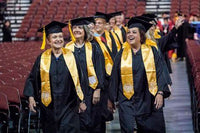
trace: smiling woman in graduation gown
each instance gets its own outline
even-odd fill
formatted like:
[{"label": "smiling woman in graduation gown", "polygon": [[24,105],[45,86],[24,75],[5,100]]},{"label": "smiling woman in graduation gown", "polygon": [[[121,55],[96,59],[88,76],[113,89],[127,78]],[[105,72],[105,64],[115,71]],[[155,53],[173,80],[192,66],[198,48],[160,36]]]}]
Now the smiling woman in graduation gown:
[{"label": "smiling woman in graduation gown", "polygon": [[101,57],[99,52],[96,47],[95,42],[90,42],[93,38],[92,34],[90,34],[89,29],[87,25],[90,18],[91,17],[80,17],[82,18],[78,18],[71,20],[71,23],[70,32],[72,40],[72,41],[67,44],[66,44],[65,48],[69,49],[74,52],[81,64],[81,68],[86,78],[86,82],[84,83],[88,86],[83,91],[83,92],[85,96],[85,101],[87,108],[86,112],[80,113],[81,132],[88,133],[100,133],[104,132],[105,128],[102,127],[101,114],[101,107],[99,102],[100,100],[100,96],[101,90],[103,87],[102,66],[100,58]]},{"label": "smiling woman in graduation gown", "polygon": [[138,132],[147,133],[165,133],[165,125],[162,107],[163,107],[163,98],[169,97],[170,93],[168,86],[164,80],[162,72],[163,70],[161,62],[162,59],[158,53],[156,48],[145,44],[145,33],[152,25],[144,21],[135,18],[131,18],[128,23],[127,41],[125,47],[116,56],[111,77],[110,84],[110,99],[114,102],[119,101],[119,116],[121,129],[122,133],[132,133],[134,130],[134,121],[136,120]]},{"label": "smiling woman in graduation gown", "polygon": [[69,50],[63,48],[64,42],[62,28],[67,25],[59,22],[54,21],[38,31],[43,31],[43,44],[41,49],[43,49],[45,45],[45,39],[47,36],[47,41],[51,46],[51,48],[45,51],[37,58],[29,76],[26,81],[24,91],[24,95],[29,98],[29,106],[30,110],[35,112],[36,105],[35,101],[38,101],[41,112],[41,119],[43,131],[45,133],[79,133],[80,131],[78,111],[84,111],[86,108],[85,104],[83,103],[84,97],[82,90],[83,86],[79,85],[84,81],[82,76],[79,65],[75,58],[74,54]]}]

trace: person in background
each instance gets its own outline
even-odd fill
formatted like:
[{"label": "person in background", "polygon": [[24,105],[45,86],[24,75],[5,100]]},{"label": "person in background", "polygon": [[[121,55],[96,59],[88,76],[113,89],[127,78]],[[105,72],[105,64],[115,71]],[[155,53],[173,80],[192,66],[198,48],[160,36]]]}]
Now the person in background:
[{"label": "person in background", "polygon": [[116,22],[116,26],[114,27],[114,31],[117,35],[120,40],[120,42],[122,45],[125,41],[126,43],[126,32],[127,28],[125,27],[123,23],[124,23],[124,19],[125,19],[124,15],[122,11],[120,11],[112,13],[112,17],[115,17]]},{"label": "person in background", "polygon": [[11,28],[11,24],[9,20],[6,20],[4,23],[2,30],[3,36],[3,40],[1,41],[6,42],[12,42],[12,38],[11,33],[12,32]]},{"label": "person in background", "polygon": [[106,25],[109,20],[109,16],[107,14],[99,12],[96,12],[95,17],[94,15],[95,21],[95,28],[96,32],[100,35],[95,37],[97,38],[95,39],[99,39],[102,43],[103,41],[103,43],[109,52],[111,57],[114,59],[114,58],[117,53],[121,48],[121,44],[120,44],[116,35],[112,32],[107,31],[105,27],[106,27]]},{"label": "person in background", "polygon": [[[23,94],[28,98],[30,111],[36,112],[38,106],[41,111],[41,119],[43,131],[45,133],[79,133],[80,131],[79,117],[78,113],[85,111],[87,107],[84,102],[84,95],[82,89],[85,87],[84,84],[85,83],[83,75],[80,68],[80,65],[73,53],[70,50],[63,48],[64,44],[64,39],[62,31],[66,24],[55,21],[52,22],[37,31],[43,32],[43,41],[41,49],[44,49],[46,41],[52,48],[46,50],[41,54],[37,58],[33,67],[26,81]],[[36,101],[40,103],[36,107]]]}]

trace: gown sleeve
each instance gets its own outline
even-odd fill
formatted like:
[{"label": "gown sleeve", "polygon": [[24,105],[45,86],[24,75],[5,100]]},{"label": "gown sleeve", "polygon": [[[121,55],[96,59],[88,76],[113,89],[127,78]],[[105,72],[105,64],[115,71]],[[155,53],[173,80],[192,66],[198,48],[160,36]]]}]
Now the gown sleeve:
[{"label": "gown sleeve", "polygon": [[93,52],[94,56],[93,57],[93,61],[95,69],[95,70],[97,77],[98,81],[98,85],[97,88],[100,89],[104,88],[103,83],[104,85],[103,78],[103,70],[102,57],[100,56],[102,56],[99,50],[94,43],[93,48]]},{"label": "gown sleeve", "polygon": [[116,56],[114,60],[114,63],[110,79],[109,88],[109,97],[110,101],[114,103],[115,102],[117,101],[118,97],[118,93],[120,81],[120,65],[122,52],[123,50],[121,49]]},{"label": "gown sleeve", "polygon": [[40,93],[38,93],[41,86],[40,77],[40,62],[41,56],[42,55],[38,56],[35,62],[29,75],[25,83],[24,91],[23,92],[24,96],[29,97],[31,96],[35,98],[38,98],[38,94]]},{"label": "gown sleeve", "polygon": [[177,48],[178,46],[176,42],[176,35],[177,31],[175,27],[165,36],[163,36],[158,40],[158,44],[162,52],[163,53],[173,49]]},{"label": "gown sleeve", "polygon": [[163,91],[164,97],[165,98],[169,97],[171,93],[168,87],[167,83],[163,74],[164,69],[163,68],[162,62],[163,62],[161,57],[155,47],[152,47],[153,52],[154,54],[154,58],[156,69],[156,74],[158,87],[158,91]]}]

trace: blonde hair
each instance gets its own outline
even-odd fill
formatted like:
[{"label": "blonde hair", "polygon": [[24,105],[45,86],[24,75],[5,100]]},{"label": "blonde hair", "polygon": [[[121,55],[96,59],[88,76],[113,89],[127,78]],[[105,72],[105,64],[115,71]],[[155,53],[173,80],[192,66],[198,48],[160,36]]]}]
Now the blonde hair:
[{"label": "blonde hair", "polygon": [[146,33],[146,37],[149,39],[155,41],[153,42],[157,42],[155,38],[154,39],[154,35],[150,33],[150,31],[149,29]]}]

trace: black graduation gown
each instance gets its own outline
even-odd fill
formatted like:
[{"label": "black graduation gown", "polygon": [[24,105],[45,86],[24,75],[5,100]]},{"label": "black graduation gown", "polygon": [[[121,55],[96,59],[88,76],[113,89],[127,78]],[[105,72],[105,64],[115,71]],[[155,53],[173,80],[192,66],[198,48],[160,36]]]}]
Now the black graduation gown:
[{"label": "black graduation gown", "polygon": [[[44,106],[41,102],[41,88],[40,67],[40,63],[41,55],[38,57],[35,63],[29,76],[26,81],[24,91],[24,95],[28,97],[32,95],[35,99],[35,100],[39,102],[39,106],[41,111],[41,119],[43,130],[44,133],[79,133],[80,129],[78,110],[80,101],[75,90],[75,88],[71,75],[67,66],[66,65],[63,55],[61,55],[57,59],[52,52],[51,57],[51,62],[49,76],[50,74],[50,82],[52,101],[49,105],[48,107]],[[81,79],[83,79],[78,62],[77,63],[78,71],[81,84],[82,84],[83,80]]]},{"label": "black graduation gown", "polygon": [[[115,57],[117,53],[117,46],[114,38],[113,35],[109,32],[111,40],[112,40],[112,52],[111,52],[113,57]],[[105,35],[105,32],[104,34],[103,32],[102,37],[104,37],[107,42]],[[107,45],[104,41],[103,43],[106,45]],[[107,47],[109,48],[108,45]],[[110,49],[110,51],[111,51],[111,50]]]},{"label": "black graduation gown", "polygon": [[170,61],[168,57],[168,51],[171,50],[178,48],[178,46],[176,40],[176,35],[177,31],[175,27],[174,27],[167,35],[163,36],[159,39],[156,41],[158,41],[158,45],[162,53],[164,59],[167,66],[167,68],[170,74],[171,73],[172,73],[171,65]]},{"label": "black graduation gown", "polygon": [[[87,69],[87,64],[86,57],[85,44],[84,46],[80,48],[74,47],[74,52],[78,59],[81,65],[81,68],[85,77],[87,86],[83,91],[85,98],[85,102],[87,107],[86,111],[80,114],[81,130],[90,132],[96,130],[98,130],[94,128],[99,124],[101,123],[101,115],[100,108],[101,110],[100,103],[98,103],[95,105],[92,104],[93,95],[94,89],[89,86],[88,74]],[[100,54],[95,45],[92,44],[92,60],[97,77],[98,81],[97,89],[102,89],[103,87],[102,66]]]},{"label": "black graduation gown", "polygon": [[[93,43],[96,47],[100,53],[100,59],[102,63],[102,70],[103,68],[101,76],[103,77],[103,86],[104,86],[101,91],[101,96],[100,100],[102,113],[102,120],[105,121],[109,121],[113,120],[113,116],[112,112],[109,111],[107,107],[107,103],[109,96],[108,97],[109,89],[109,83],[110,77],[106,72],[105,65],[105,61],[103,53],[99,44],[94,40],[92,41],[95,43]],[[108,51],[109,52],[112,59],[114,61],[113,55],[112,54],[107,45],[105,44],[106,47]]]},{"label": "black graduation gown", "polygon": [[[141,48],[135,55],[132,51],[133,57],[133,62],[132,66],[133,70],[134,92],[134,93],[133,97],[129,100],[123,95],[123,91],[122,86],[120,70],[121,62],[122,50],[118,53],[115,59],[114,67],[112,73],[110,83],[110,90],[109,95],[112,102],[118,101],[119,103],[119,111],[120,123],[122,132],[131,133],[133,132],[134,128],[134,120],[136,120],[137,126],[139,131],[144,128],[143,133],[148,133],[150,132],[155,133],[156,131],[160,131],[160,133],[164,133],[165,131],[165,126],[163,114],[162,109],[156,110],[154,104],[155,97],[149,92],[148,86],[145,69],[144,66],[141,53]],[[162,59],[159,54],[155,47],[152,47],[153,53],[154,53],[154,57],[156,69],[157,81],[158,87],[158,91],[163,91],[164,95],[164,97],[169,97],[170,93],[169,89],[164,79],[162,72],[163,70],[161,62]],[[154,128],[152,129],[150,131],[150,128]]]},{"label": "black graduation gown", "polygon": [[120,28],[122,32],[123,43],[127,42],[126,41],[126,31],[124,27],[123,26]]},{"label": "black graduation gown", "polygon": [[11,28],[9,27],[5,27],[5,25],[2,29],[3,35],[3,42],[11,42],[12,40],[11,32]]},{"label": "black graduation gown", "polygon": [[188,38],[190,25],[189,24],[186,20],[181,27],[179,27],[177,35],[177,42],[179,46],[177,49],[177,56],[178,58],[182,58],[185,57],[185,51],[186,53],[185,48],[186,50],[186,44],[185,39]]}]

